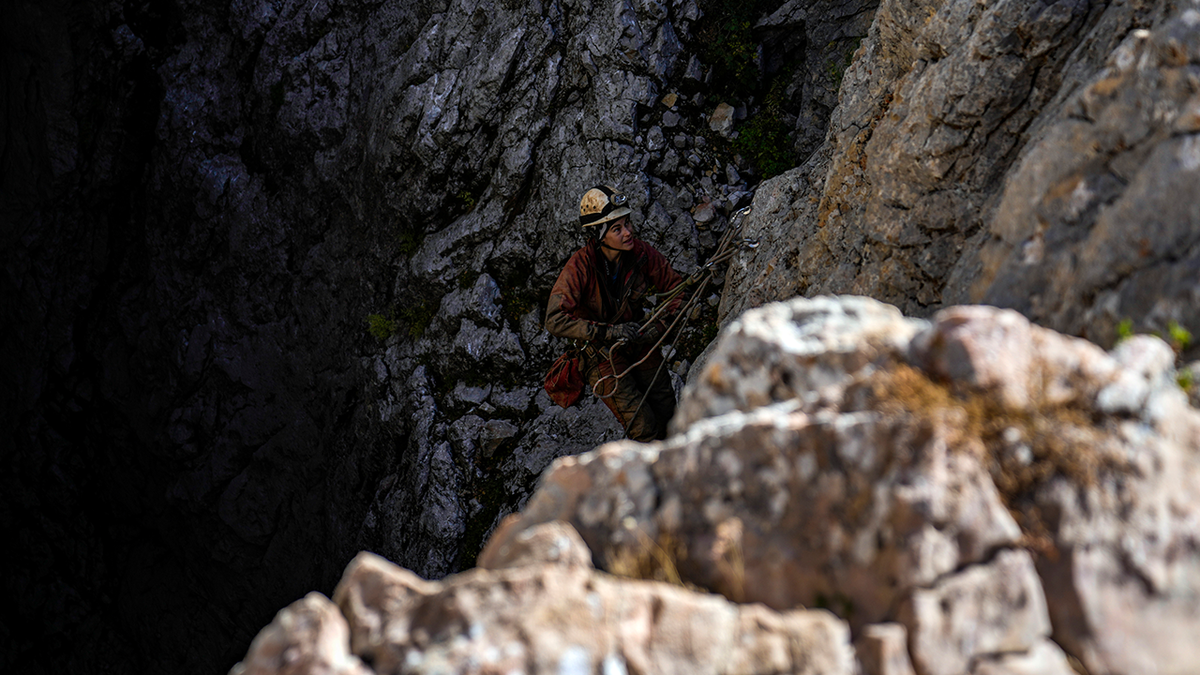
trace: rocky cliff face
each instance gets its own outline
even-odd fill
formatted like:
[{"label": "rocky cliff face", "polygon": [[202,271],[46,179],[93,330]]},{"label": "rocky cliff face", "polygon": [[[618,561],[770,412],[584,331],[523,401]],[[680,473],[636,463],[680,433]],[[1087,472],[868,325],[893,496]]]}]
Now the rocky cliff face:
[{"label": "rocky cliff face", "polygon": [[859,293],[882,299],[918,316],[958,303],[979,302],[1014,308],[1041,324],[1112,346],[1126,321],[1135,331],[1168,333],[1173,324],[1199,334],[1200,213],[1192,200],[1175,198],[1196,191],[1197,76],[1197,7],[1191,2],[1052,3],[884,2],[846,75],[824,146],[803,166],[762,186],[749,227],[764,233],[766,244],[738,268],[722,309],[726,319],[761,301],[822,293]]},{"label": "rocky cliff face", "polygon": [[[540,390],[541,375],[563,347],[540,330],[540,309],[560,264],[579,243],[574,210],[580,190],[603,179],[627,191],[645,237],[687,274],[706,260],[734,208],[755,200],[746,234],[758,241],[697,312],[674,359],[680,376],[722,322],[768,300],[821,292],[869,293],[922,317],[951,303],[980,300],[1016,307],[1038,322],[1109,344],[1126,318],[1137,332],[1183,327],[1196,333],[1196,211],[1185,195],[1195,183],[1196,14],[1188,3],[974,3],[772,2],[556,0],[552,2],[269,0],[81,3],[20,1],[3,24],[3,196],[3,425],[8,445],[4,523],[22,553],[5,561],[4,579],[19,616],[0,635],[5,670],[90,672],[101,663],[130,663],[134,669],[221,670],[234,662],[274,610],[314,588],[330,592],[348,559],[367,548],[432,579],[469,567],[494,524],[526,503],[536,478],[554,458],[586,451],[621,434],[600,403],[557,409]],[[758,185],[763,174],[795,165],[796,169]],[[740,609],[712,609],[732,622]]]},{"label": "rocky cliff face", "polygon": [[[790,153],[819,141],[837,86],[823,64],[805,67],[805,55],[836,46],[841,59],[868,25],[871,3],[780,9],[779,3],[615,2],[352,2],[256,0],[223,4],[183,0],[166,3],[17,2],[3,24],[3,302],[4,334],[5,524],[22,552],[5,563],[5,582],[20,617],[1,634],[4,669],[89,671],[102,662],[134,664],[135,669],[220,670],[232,664],[275,609],[315,587],[329,590],[354,552],[367,547],[433,578],[470,565],[489,529],[526,499],[537,475],[556,456],[581,452],[620,435],[605,409],[593,400],[567,412],[552,407],[538,384],[561,347],[540,330],[540,309],[559,266],[579,242],[574,210],[580,191],[601,180],[621,184],[638,212],[643,235],[689,273],[707,257],[732,208],[747,202],[758,173],[709,122],[724,71],[744,77],[729,125],[760,109],[766,80],[780,82],[778,124],[803,129]],[[716,288],[688,337],[692,355],[712,336]],[[723,23],[736,10],[733,35],[739,58],[717,68]],[[770,14],[771,26],[753,34],[750,25]]]}]

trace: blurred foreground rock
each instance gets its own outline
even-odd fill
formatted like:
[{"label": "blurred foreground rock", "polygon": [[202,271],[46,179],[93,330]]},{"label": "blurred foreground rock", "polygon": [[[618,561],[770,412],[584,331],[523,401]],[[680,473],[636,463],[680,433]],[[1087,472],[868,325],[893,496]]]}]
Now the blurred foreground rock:
[{"label": "blurred foreground rock", "polygon": [[272,673],[299,675],[306,673],[329,675],[364,675],[370,672],[358,658],[349,654],[349,631],[346,621],[333,603],[324,596],[314,592],[279,612],[273,623],[262,631],[253,642],[245,660],[234,667],[230,675],[265,675]]},{"label": "blurred foreground rock", "polygon": [[[687,386],[672,438],[660,443],[617,442],[553,463],[525,510],[503,522],[478,558],[481,568],[430,583],[366,553],[350,565],[334,597],[349,623],[350,651],[379,672],[762,672],[1017,675],[1191,673],[1200,654],[1200,416],[1174,381],[1174,353],[1157,337],[1129,339],[1111,352],[1033,325],[1014,311],[972,306],[951,308],[925,322],[865,297],[796,299],[750,311],[729,326],[700,376]],[[282,616],[264,635],[281,631]]]},{"label": "blurred foreground rock", "polygon": [[895,308],[862,298],[820,298],[770,305],[746,314],[728,328],[702,374],[688,386],[675,423],[677,435],[660,445],[610,444],[584,456],[558,460],[520,516],[504,523],[488,546],[495,547],[540,522],[569,521],[585,539],[601,567],[619,571],[635,561],[652,576],[662,574],[654,554],[668,550],[683,581],[773,608],[828,607],[865,635],[880,621],[904,625],[912,662],[920,673],[1072,672],[1063,649],[1093,673],[1187,673],[1200,658],[1195,637],[1200,634],[1200,416],[1174,381],[1173,354],[1158,338],[1133,338],[1112,352],[1032,325],[1014,311],[957,306],[927,321],[904,318]]},{"label": "blurred foreground rock", "polygon": [[[854,663],[847,625],[827,612],[800,610],[776,612],[759,605],[737,605],[715,595],[698,593],[664,583],[616,578],[592,569],[586,546],[567,524],[551,523],[530,530],[533,540],[546,539],[559,547],[553,556],[544,548],[527,548],[524,555],[506,560],[502,569],[478,569],[452,576],[441,582],[429,582],[372,554],[363,553],[350,564],[334,596],[345,617],[327,600],[315,593],[282,612],[255,642],[245,662],[234,668],[235,675],[278,673],[356,673],[362,662],[347,653],[350,647],[379,673],[592,673],[793,673],[809,675],[852,675]],[[314,631],[311,623],[293,617],[320,612],[322,619],[334,613],[326,631]],[[340,635],[341,644],[320,638]]]}]

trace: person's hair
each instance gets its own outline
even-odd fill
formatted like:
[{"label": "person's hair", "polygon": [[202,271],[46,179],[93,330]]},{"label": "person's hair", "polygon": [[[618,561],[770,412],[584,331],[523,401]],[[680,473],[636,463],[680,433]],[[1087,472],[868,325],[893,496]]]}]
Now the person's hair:
[{"label": "person's hair", "polygon": [[584,231],[590,231],[589,238],[591,240],[600,241],[606,234],[609,229],[617,222],[625,221],[628,227],[629,219],[628,214],[594,225],[584,227]]}]

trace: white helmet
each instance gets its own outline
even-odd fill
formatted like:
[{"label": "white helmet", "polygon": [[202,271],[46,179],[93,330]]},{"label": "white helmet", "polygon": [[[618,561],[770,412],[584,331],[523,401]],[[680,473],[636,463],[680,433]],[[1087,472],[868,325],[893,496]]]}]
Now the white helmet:
[{"label": "white helmet", "polygon": [[[590,189],[582,196],[580,204],[580,223],[585,229],[604,224],[630,214],[631,210],[627,205],[627,196],[610,186],[602,185]],[[607,227],[597,227],[598,236],[602,236]]]}]

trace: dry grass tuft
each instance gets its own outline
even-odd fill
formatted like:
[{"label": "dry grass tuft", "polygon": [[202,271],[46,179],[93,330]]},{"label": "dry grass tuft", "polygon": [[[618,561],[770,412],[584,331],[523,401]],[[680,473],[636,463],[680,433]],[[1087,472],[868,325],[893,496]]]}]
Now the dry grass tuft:
[{"label": "dry grass tuft", "polygon": [[1113,449],[1105,428],[1108,422],[1093,417],[1092,411],[1077,404],[1050,404],[1036,391],[1031,394],[1032,404],[1026,411],[1007,408],[995,397],[979,391],[958,391],[932,379],[920,370],[905,364],[897,364],[889,370],[875,375],[870,385],[877,409],[884,414],[909,416],[946,429],[951,446],[959,450],[979,453],[1002,497],[1024,532],[1030,548],[1045,553],[1053,552],[1043,518],[1033,500],[1036,490],[1059,475],[1078,485],[1093,486],[1103,475],[1134,470]]},{"label": "dry grass tuft", "polygon": [[743,522],[738,518],[730,518],[717,525],[716,536],[712,549],[712,555],[719,575],[727,588],[721,589],[723,594],[734,602],[745,602],[745,563],[743,551]]},{"label": "dry grass tuft", "polygon": [[661,581],[675,585],[689,587],[681,578],[678,569],[678,562],[687,558],[687,546],[669,532],[660,534],[656,539],[652,539],[638,526],[635,530],[637,537],[636,545],[630,546],[614,546],[605,551],[605,569],[611,574],[628,578]]}]

